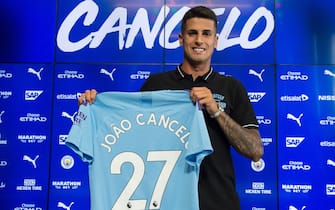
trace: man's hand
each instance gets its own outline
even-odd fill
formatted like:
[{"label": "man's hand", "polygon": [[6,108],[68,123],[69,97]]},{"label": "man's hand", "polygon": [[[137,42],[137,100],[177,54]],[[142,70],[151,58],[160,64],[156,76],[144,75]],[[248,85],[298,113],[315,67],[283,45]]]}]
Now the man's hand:
[{"label": "man's hand", "polygon": [[81,95],[78,99],[78,106],[80,106],[82,104],[87,103],[92,104],[95,100],[97,93],[98,92],[94,89],[90,89],[92,90],[84,90],[86,91],[82,94]]},{"label": "man's hand", "polygon": [[211,116],[219,110],[218,105],[213,97],[211,90],[206,87],[194,87],[191,89],[190,96],[191,100],[194,102],[198,101],[199,104],[201,108],[206,110],[208,113]]}]

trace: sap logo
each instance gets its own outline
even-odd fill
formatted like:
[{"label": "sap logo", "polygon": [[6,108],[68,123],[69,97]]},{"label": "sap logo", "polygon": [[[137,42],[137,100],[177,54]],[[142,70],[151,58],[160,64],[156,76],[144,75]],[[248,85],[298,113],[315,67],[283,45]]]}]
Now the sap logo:
[{"label": "sap logo", "polygon": [[30,100],[32,101],[37,99],[43,92],[43,90],[26,90],[25,93],[25,100]]},{"label": "sap logo", "polygon": [[28,73],[29,73],[33,74],[37,76],[38,80],[39,80],[43,79],[41,77],[41,73],[44,69],[45,68],[40,68],[38,71],[33,68],[29,67],[31,68],[28,68]]},{"label": "sap logo", "polygon": [[326,194],[329,195],[335,195],[335,184],[326,184]]},{"label": "sap logo", "polygon": [[248,92],[249,100],[252,102],[258,102],[263,98],[266,93],[264,92]]},{"label": "sap logo", "polygon": [[57,78],[62,79],[84,79],[85,77],[85,75],[81,73],[78,73],[78,71],[69,70],[65,70],[64,73],[61,73],[57,75]]},{"label": "sap logo", "polygon": [[59,135],[59,141],[58,139],[59,145],[65,145],[68,135]]},{"label": "sap logo", "polygon": [[3,78],[9,79],[13,77],[12,73],[6,72],[6,70],[0,70],[0,79]]},{"label": "sap logo", "polygon": [[301,142],[304,141],[305,137],[286,137],[286,147],[294,148],[298,147]]},{"label": "sap logo", "polygon": [[136,80],[146,79],[150,76],[150,72],[148,71],[137,71],[137,73],[135,74],[131,74],[130,77],[131,79]]},{"label": "sap logo", "polygon": [[256,70],[250,69],[249,68],[249,73],[250,75],[254,75],[254,76],[258,77],[258,78],[262,83],[263,81],[262,74],[264,73],[265,69],[262,69],[260,73],[259,74]]}]

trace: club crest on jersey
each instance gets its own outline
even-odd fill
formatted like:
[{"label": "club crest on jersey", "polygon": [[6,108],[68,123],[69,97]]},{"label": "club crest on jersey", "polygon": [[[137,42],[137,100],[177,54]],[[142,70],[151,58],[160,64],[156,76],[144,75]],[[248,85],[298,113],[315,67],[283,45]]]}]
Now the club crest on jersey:
[{"label": "club crest on jersey", "polygon": [[213,97],[218,104],[221,108],[225,109],[226,107],[227,106],[225,101],[224,100],[224,96],[220,94],[214,93],[213,92]]}]

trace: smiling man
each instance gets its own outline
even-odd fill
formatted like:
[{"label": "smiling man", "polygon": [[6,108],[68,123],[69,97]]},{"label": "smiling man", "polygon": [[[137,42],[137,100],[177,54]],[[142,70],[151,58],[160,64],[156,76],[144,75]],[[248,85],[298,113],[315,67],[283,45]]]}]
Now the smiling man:
[{"label": "smiling man", "polygon": [[[232,147],[242,155],[256,162],[263,156],[263,147],[254,111],[246,91],[242,83],[232,77],[224,76],[215,71],[211,65],[211,57],[218,43],[217,28],[217,18],[214,12],[209,8],[202,6],[198,6],[191,9],[183,16],[181,32],[179,35],[179,41],[184,50],[184,56],[181,64],[174,70],[151,75],[142,86],[141,91],[172,90],[190,90],[190,97],[193,102],[197,101],[202,109],[204,114],[209,136],[214,152],[204,158],[201,164],[198,188],[199,192],[199,204],[201,210],[240,210],[240,204],[239,197],[236,191],[234,168],[231,153]],[[86,90],[84,94],[79,98],[78,103],[81,104],[85,101],[92,103],[95,99],[97,93],[96,90]]]}]

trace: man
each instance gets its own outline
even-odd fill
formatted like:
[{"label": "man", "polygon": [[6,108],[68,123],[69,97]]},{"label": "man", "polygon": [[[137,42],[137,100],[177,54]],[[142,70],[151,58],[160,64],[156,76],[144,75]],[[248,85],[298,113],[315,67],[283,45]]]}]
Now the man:
[{"label": "man", "polygon": [[[202,6],[197,6],[189,10],[183,17],[181,31],[179,35],[179,41],[184,50],[184,56],[182,64],[178,66],[176,70],[160,73],[155,75],[151,75],[141,88],[141,91],[170,90],[190,89],[190,97],[192,101],[198,101],[204,112],[207,127],[214,151],[211,155],[207,156],[203,161],[201,165],[198,189],[199,189],[199,204],[201,210],[240,210],[240,204],[235,185],[235,177],[233,164],[230,150],[231,146],[241,154],[254,161],[258,161],[263,156],[263,147],[258,128],[258,124],[251,104],[246,91],[242,84],[237,80],[231,77],[223,76],[213,70],[211,66],[211,57],[217,45],[218,40],[217,31],[217,18],[214,12],[209,8]],[[85,100],[90,103],[93,102],[97,93],[95,90],[86,90],[84,94],[79,98],[78,103],[82,104]]]}]

